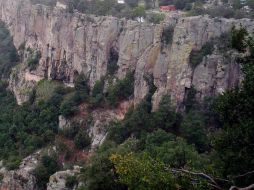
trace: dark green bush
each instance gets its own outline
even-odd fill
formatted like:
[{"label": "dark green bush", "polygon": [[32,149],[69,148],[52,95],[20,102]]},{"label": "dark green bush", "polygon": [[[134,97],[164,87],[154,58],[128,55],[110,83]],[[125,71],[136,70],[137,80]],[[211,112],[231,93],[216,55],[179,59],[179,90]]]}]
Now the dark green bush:
[{"label": "dark green bush", "polygon": [[100,105],[104,98],[104,92],[103,94],[104,86],[104,79],[99,80],[101,81],[96,81],[96,82],[93,88],[92,92],[91,103],[93,107],[96,107]]},{"label": "dark green bush", "polygon": [[121,80],[115,81],[117,82],[113,85],[109,86],[107,99],[111,106],[116,106],[120,100],[126,99],[130,98],[131,94],[132,96],[134,92],[134,73],[132,72],[128,72],[125,77]]},{"label": "dark green bush", "polygon": [[171,45],[173,40],[174,30],[174,26],[168,25],[170,26],[165,27],[163,30],[161,38],[161,43],[165,46]]},{"label": "dark green bush", "polygon": [[246,40],[248,33],[246,29],[247,28],[242,27],[242,26],[238,29],[235,28],[235,26],[233,26],[232,31],[232,37],[231,41],[232,47],[233,48],[239,51],[240,52],[244,52],[246,49],[247,45]]},{"label": "dark green bush", "polygon": [[30,55],[30,56],[27,61],[28,66],[30,71],[35,70],[37,67],[39,63],[41,57],[41,53],[37,51],[38,52],[33,53],[35,54]]},{"label": "dark green bush", "polygon": [[183,101],[185,108],[185,112],[188,113],[191,109],[195,108],[195,107],[197,103],[196,96],[197,92],[194,86],[191,86],[191,88],[185,90],[185,94],[186,92],[185,97],[186,95],[184,102]]},{"label": "dark green bush", "polygon": [[88,83],[88,79],[83,75],[78,75],[75,79],[74,81],[75,91],[71,92],[66,95],[61,103],[60,108],[60,112],[63,116],[68,117],[70,117],[77,113],[79,110],[78,105],[88,99],[90,90]]},{"label": "dark green bush", "polygon": [[7,169],[12,170],[18,169],[19,165],[22,160],[21,156],[15,155],[17,156],[13,155],[9,157],[7,162],[4,163],[7,168]]},{"label": "dark green bush", "polygon": [[56,158],[46,155],[42,156],[42,157],[40,161],[40,164],[34,169],[33,173],[36,178],[37,184],[40,190],[41,189],[45,189],[47,184],[49,180],[49,177],[61,168],[61,167],[58,163],[56,159]]},{"label": "dark green bush", "polygon": [[60,112],[63,116],[67,117],[71,117],[72,116],[76,113],[78,112],[78,104],[80,101],[79,96],[78,98],[76,92],[73,93],[68,95],[68,97],[66,97],[63,101],[60,106]]},{"label": "dark green bush", "polygon": [[90,92],[90,88],[88,84],[88,79],[85,75],[81,74],[77,76],[74,81],[75,90],[80,93],[80,97],[83,99],[87,98],[87,96],[88,96]]},{"label": "dark green bush", "polygon": [[198,65],[199,64],[201,63],[204,57],[211,54],[214,50],[214,44],[211,40],[211,42],[207,42],[205,45],[204,44],[200,50],[192,50],[190,56],[190,64],[193,69],[195,69]]},{"label": "dark green bush", "polygon": [[87,147],[91,144],[91,140],[89,136],[86,131],[82,130],[80,130],[78,134],[75,136],[74,140],[75,146],[79,149],[83,149]]},{"label": "dark green bush", "polygon": [[199,152],[203,152],[208,151],[208,139],[206,133],[204,117],[202,113],[195,111],[190,111],[184,118],[182,124],[181,123],[181,128],[183,135],[184,139],[185,137],[187,141],[189,144],[194,144]]},{"label": "dark green bush", "polygon": [[107,74],[112,75],[113,75],[117,72],[118,68],[117,61],[118,63],[119,56],[115,49],[111,48],[109,54],[109,58],[107,66]]},{"label": "dark green bush", "polygon": [[[21,106],[18,106],[12,94],[6,90],[5,83],[1,83],[2,89],[0,86],[0,106],[5,108],[0,112],[0,159],[4,161],[5,165],[9,165],[13,169],[13,165],[17,166],[22,158],[32,153],[36,150],[52,142],[57,131],[58,123],[59,107],[62,97],[62,95],[55,93],[49,100],[36,103],[31,102],[25,103]],[[22,149],[22,151],[18,150]]]},{"label": "dark green bush", "polygon": [[69,139],[74,139],[74,138],[78,133],[80,129],[79,125],[76,123],[72,123],[72,125],[70,127],[64,128],[62,132],[65,137]]},{"label": "dark green bush", "polygon": [[66,179],[66,180],[65,184],[67,188],[71,189],[75,188],[73,187],[78,184],[78,181],[76,176],[68,176]]},{"label": "dark green bush", "polygon": [[161,13],[153,13],[148,15],[147,16],[147,17],[149,21],[150,22],[155,24],[159,24],[161,22],[165,19],[165,15]]}]

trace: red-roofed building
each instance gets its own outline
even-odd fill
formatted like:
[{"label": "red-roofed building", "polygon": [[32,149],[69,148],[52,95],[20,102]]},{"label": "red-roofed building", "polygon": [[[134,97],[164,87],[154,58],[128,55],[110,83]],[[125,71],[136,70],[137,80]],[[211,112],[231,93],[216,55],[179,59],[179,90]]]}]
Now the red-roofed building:
[{"label": "red-roofed building", "polygon": [[160,10],[163,11],[176,11],[176,9],[175,5],[168,5],[166,6],[160,6]]}]

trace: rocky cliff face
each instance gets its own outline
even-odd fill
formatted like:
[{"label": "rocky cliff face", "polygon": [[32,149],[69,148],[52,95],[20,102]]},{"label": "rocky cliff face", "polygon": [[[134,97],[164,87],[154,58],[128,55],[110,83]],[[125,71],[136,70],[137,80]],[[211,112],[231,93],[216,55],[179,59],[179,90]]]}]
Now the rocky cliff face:
[{"label": "rocky cliff face", "polygon": [[[172,15],[167,17],[164,23],[157,25],[145,23],[140,23],[112,17],[99,17],[77,13],[67,13],[63,10],[58,8],[51,8],[41,5],[32,5],[29,0],[0,0],[0,19],[4,21],[10,30],[17,48],[24,43],[26,48],[30,48],[41,52],[41,58],[36,70],[30,71],[24,68],[15,75],[11,80],[11,87],[15,93],[19,104],[28,99],[24,92],[31,88],[35,82],[43,78],[58,80],[62,81],[69,85],[73,85],[73,79],[77,73],[84,73],[90,78],[89,82],[91,86],[99,79],[106,74],[111,51],[117,52],[118,58],[117,66],[119,66],[116,76],[122,78],[128,70],[135,70],[135,89],[134,102],[137,103],[144,97],[148,89],[146,81],[144,76],[152,73],[157,90],[153,97],[153,101],[155,108],[163,94],[170,93],[173,101],[178,105],[183,101],[186,92],[193,84],[199,93],[199,97],[209,96],[222,92],[239,81],[239,67],[235,64],[233,59],[229,64],[224,61],[223,55],[217,54],[207,57],[194,71],[189,65],[189,60],[190,54],[193,49],[199,49],[207,42],[214,37],[219,36],[223,33],[229,31],[232,26],[241,24],[251,30],[254,28],[254,22],[247,19],[238,20],[228,19],[212,19],[205,16],[189,17],[184,17],[177,15]],[[168,45],[162,44],[162,29],[170,25],[174,27],[172,34],[172,42]]]},{"label": "rocky cliff face", "polygon": [[29,190],[35,190],[37,189],[36,180],[34,176],[33,177],[32,172],[38,164],[40,155],[40,150],[24,159],[23,160],[17,170],[9,171],[4,168],[0,165],[0,176],[1,174],[2,178],[0,181],[0,190]]},{"label": "rocky cliff face", "polygon": [[[241,76],[240,67],[236,62],[234,52],[225,54],[216,50],[210,55],[204,57],[201,63],[193,69],[190,65],[190,55],[192,51],[201,49],[204,44],[230,30],[233,25],[243,25],[251,32],[254,28],[254,21],[246,19],[239,20],[229,19],[212,19],[206,16],[186,17],[177,14],[168,15],[163,24],[155,25],[111,17],[99,17],[77,13],[66,13],[63,9],[31,4],[29,0],[0,0],[0,19],[5,22],[11,33],[17,49],[24,50],[24,58],[23,63],[14,68],[10,80],[10,88],[14,93],[19,104],[28,100],[28,95],[37,82],[45,78],[63,81],[66,85],[73,86],[73,80],[77,74],[83,73],[89,77],[89,83],[92,87],[98,79],[106,75],[112,51],[117,57],[118,70],[114,76],[122,79],[128,70],[135,70],[135,81],[134,104],[138,103],[146,95],[148,88],[146,77],[152,75],[157,89],[153,97],[153,104],[155,110],[163,94],[170,94],[174,103],[180,107],[189,89],[194,86],[197,91],[197,97],[201,100],[207,96],[212,96],[222,92],[238,84]],[[0,189],[36,189],[35,179],[31,172],[38,162],[36,153],[26,159],[17,171],[0,170],[0,174],[3,173],[3,180],[0,184]],[[92,149],[96,149],[103,141],[106,135],[105,129],[101,126],[113,119],[122,119],[128,107],[132,104],[132,100],[120,109],[112,110],[95,110],[90,114],[94,119],[89,128],[89,134],[92,138]],[[48,189],[63,188],[67,172],[60,172],[52,176],[48,185]],[[32,70],[28,68],[27,62],[32,50],[40,52],[39,64]],[[60,128],[67,126],[68,122],[62,118],[60,122]],[[163,35],[167,36],[170,40],[165,44]],[[172,30],[164,30],[170,26]]]}]

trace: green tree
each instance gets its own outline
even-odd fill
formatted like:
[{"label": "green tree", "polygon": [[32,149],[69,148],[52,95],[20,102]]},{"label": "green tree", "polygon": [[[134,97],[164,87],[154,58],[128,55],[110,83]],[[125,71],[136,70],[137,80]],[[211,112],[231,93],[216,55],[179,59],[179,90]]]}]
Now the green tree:
[{"label": "green tree", "polygon": [[231,41],[232,47],[233,48],[239,51],[239,52],[243,52],[245,51],[247,46],[246,41],[247,35],[248,37],[248,33],[246,29],[247,28],[242,27],[241,25],[239,29],[238,29],[234,26],[233,25],[232,32],[232,37]]},{"label": "green tree", "polygon": [[103,101],[104,95],[103,90],[104,92],[104,79],[102,78],[101,80],[97,81],[96,82],[93,88],[92,93],[92,101],[91,99],[92,106],[96,106],[94,107],[101,105],[99,104]]},{"label": "green tree", "polygon": [[[109,160],[110,155],[117,151],[116,149],[116,145],[113,143],[108,141],[101,146],[95,155],[91,158],[91,162],[86,166],[84,171],[82,171],[82,177],[83,181],[85,181],[87,185],[87,189],[92,190],[127,190],[126,186],[120,183],[118,179],[117,175],[114,171],[114,167],[113,163]],[[128,146],[128,148],[124,148],[123,147],[124,151],[129,151],[128,150],[130,146]]]},{"label": "green tree", "polygon": [[139,7],[135,7],[132,12],[132,17],[135,18],[141,18],[146,16],[145,7],[143,6],[137,6]]},{"label": "green tree", "polygon": [[80,149],[83,149],[89,146],[91,142],[91,140],[87,133],[85,131],[81,130],[80,130],[78,134],[75,136],[74,141],[76,147]]},{"label": "green tree", "polygon": [[196,148],[199,152],[203,152],[208,150],[208,142],[209,142],[206,134],[207,132],[205,128],[205,124],[204,117],[201,112],[195,111],[191,111],[185,116],[181,125],[181,129],[183,134],[183,137],[186,138],[189,144],[195,144]]},{"label": "green tree", "polygon": [[[224,164],[224,175],[237,176],[243,174],[247,172],[252,168],[254,168],[254,157],[252,149],[253,140],[254,134],[254,122],[253,118],[254,112],[254,63],[251,55],[245,58],[242,68],[244,75],[244,79],[241,86],[237,88],[227,92],[220,96],[218,98],[215,108],[216,111],[220,117],[220,120],[222,124],[222,129],[215,138],[215,149],[220,156]],[[254,181],[254,175],[248,175],[248,176],[237,178],[233,178],[234,182],[238,185],[248,185]],[[239,39],[243,39],[241,34]],[[246,47],[251,49],[254,47]],[[241,47],[240,50],[244,50]]]},{"label": "green tree", "polygon": [[45,156],[42,156],[40,163],[35,169],[33,172],[36,178],[39,189],[45,189],[46,187],[47,182],[48,184],[49,178],[50,176],[60,169],[60,166],[55,158],[52,157],[47,155],[43,155]]},{"label": "green tree", "polygon": [[128,72],[125,77],[125,78],[122,79],[117,81],[116,82],[114,85],[112,84],[109,86],[107,99],[109,103],[113,106],[117,106],[119,101],[122,100],[130,98],[131,94],[132,96],[134,92],[134,73],[132,72]]},{"label": "green tree", "polygon": [[78,183],[77,177],[75,176],[67,176],[65,184],[67,188],[72,189],[76,186],[75,185],[79,184]]},{"label": "green tree", "polygon": [[171,99],[169,95],[166,95],[162,97],[162,100],[161,100],[157,111],[153,113],[152,117],[154,123],[153,124],[153,128],[159,128],[176,133],[180,124],[181,120],[181,118],[180,114],[176,113],[174,108],[171,103]]}]

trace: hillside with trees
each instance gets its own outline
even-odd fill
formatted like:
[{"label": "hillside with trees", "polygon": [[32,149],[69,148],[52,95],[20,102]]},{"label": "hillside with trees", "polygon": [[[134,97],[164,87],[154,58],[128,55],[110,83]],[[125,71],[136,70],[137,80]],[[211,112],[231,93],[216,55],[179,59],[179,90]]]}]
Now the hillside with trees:
[{"label": "hillside with trees", "polygon": [[[50,12],[57,17],[50,17],[47,13],[43,16],[43,6],[33,11],[43,19],[70,20],[73,13],[77,10],[86,14],[96,14],[94,18],[103,23],[107,17],[97,17],[99,15],[112,15],[129,19],[146,18],[152,23],[148,27],[157,27],[150,36],[160,36],[156,39],[149,36],[141,23],[131,21],[129,36],[133,37],[131,43],[127,43],[122,46],[113,44],[122,42],[127,29],[122,27],[116,39],[109,35],[110,46],[98,42],[95,38],[103,38],[104,33],[98,36],[98,26],[94,20],[86,22],[93,24],[81,25],[76,19],[83,18],[81,13],[66,28],[75,27],[75,35],[83,37],[58,49],[46,43],[44,47],[39,43],[53,33],[47,33],[41,37],[28,30],[24,30],[31,41],[23,42],[18,49],[14,47],[13,38],[7,28],[18,30],[18,36],[21,29],[13,27],[14,19],[10,23],[11,27],[0,22],[0,188],[7,189],[5,185],[13,185],[14,189],[19,189],[17,184],[21,184],[21,190],[28,190],[26,184],[33,183],[35,188],[30,190],[60,189],[84,190],[254,190],[254,35],[240,24],[232,24],[232,28],[219,36],[200,38],[200,45],[183,34],[193,34],[191,30],[200,35],[209,36],[213,31],[206,25],[204,30],[198,31],[204,22],[186,22],[190,25],[198,23],[196,27],[178,27],[179,40],[174,42],[175,26],[159,24],[165,17],[164,13],[156,12],[155,2],[147,0],[141,5],[137,0],[126,0],[125,4],[119,4],[113,0],[72,0],[66,1],[68,9],[54,12]],[[221,3],[193,0],[160,0],[159,5],[173,5],[185,15],[176,22],[184,22],[185,17],[207,14],[211,17],[240,18],[253,18],[253,1],[225,0]],[[209,67],[218,67],[217,73],[208,72],[207,77],[217,77],[227,83],[231,83],[231,75],[225,77],[220,75],[229,67],[218,64],[219,60],[225,65],[234,64],[228,70],[240,70],[232,73],[239,76],[239,82],[226,90],[216,94],[213,86],[210,90],[212,95],[201,98],[201,94],[192,83],[188,86],[186,78],[190,70],[190,80],[193,80],[195,69],[204,64],[201,74],[210,71]],[[97,72],[91,69],[87,73],[74,70],[74,59],[67,59],[66,53],[78,60],[76,52],[80,46],[82,56],[91,51],[91,65],[85,57],[80,67],[96,67],[95,64],[102,65]],[[27,86],[20,91],[26,91],[29,95],[28,101],[17,103],[19,82],[33,82],[33,87]],[[173,87],[184,83],[183,99],[176,97],[182,102],[173,101]],[[184,47],[180,58],[164,65],[171,54],[173,48]],[[164,89],[166,85],[172,85],[172,89],[166,89],[155,107],[155,95],[159,94],[158,88]],[[159,82],[170,78],[166,71],[170,69],[175,72],[171,84]],[[104,53],[107,60],[99,62],[97,51],[103,51],[106,46]],[[57,1],[43,0],[45,6],[56,6]],[[95,34],[87,37],[84,31],[96,27]],[[56,40],[59,44],[67,42],[73,32],[67,32],[64,41]],[[175,67],[187,67],[181,71],[167,66],[176,61]],[[70,54],[67,50],[84,39],[84,43],[77,44]],[[137,99],[135,99],[137,88],[143,88]],[[61,31],[58,24],[52,26],[52,30]],[[44,71],[43,76],[35,74],[37,70]],[[31,36],[37,49],[32,50]],[[91,38],[91,46],[86,45],[88,40],[84,37]],[[147,53],[150,49],[155,50],[156,55]],[[33,4],[41,3],[41,0],[31,0]],[[137,40],[143,34],[145,42]],[[185,57],[184,50],[189,51],[188,58]],[[216,24],[220,22],[216,18],[211,21]],[[98,72],[104,73],[102,77],[97,77]],[[120,51],[123,46],[127,46],[126,51]],[[130,52],[130,57],[120,55]],[[137,44],[137,52],[131,52]],[[22,75],[24,80],[19,80],[18,75]],[[45,47],[47,53],[39,51]],[[164,77],[157,77],[160,71]],[[56,55],[56,60],[48,54]],[[17,83],[15,87],[11,87],[11,83]],[[46,60],[41,59],[46,53]],[[150,42],[150,46],[142,45]],[[143,55],[135,57],[135,53]],[[55,77],[58,73],[62,78]],[[202,17],[192,17],[198,20]],[[182,63],[187,58],[187,64]],[[143,80],[137,80],[140,75]],[[63,12],[64,18],[59,17]],[[69,80],[73,76],[73,81]]]}]

